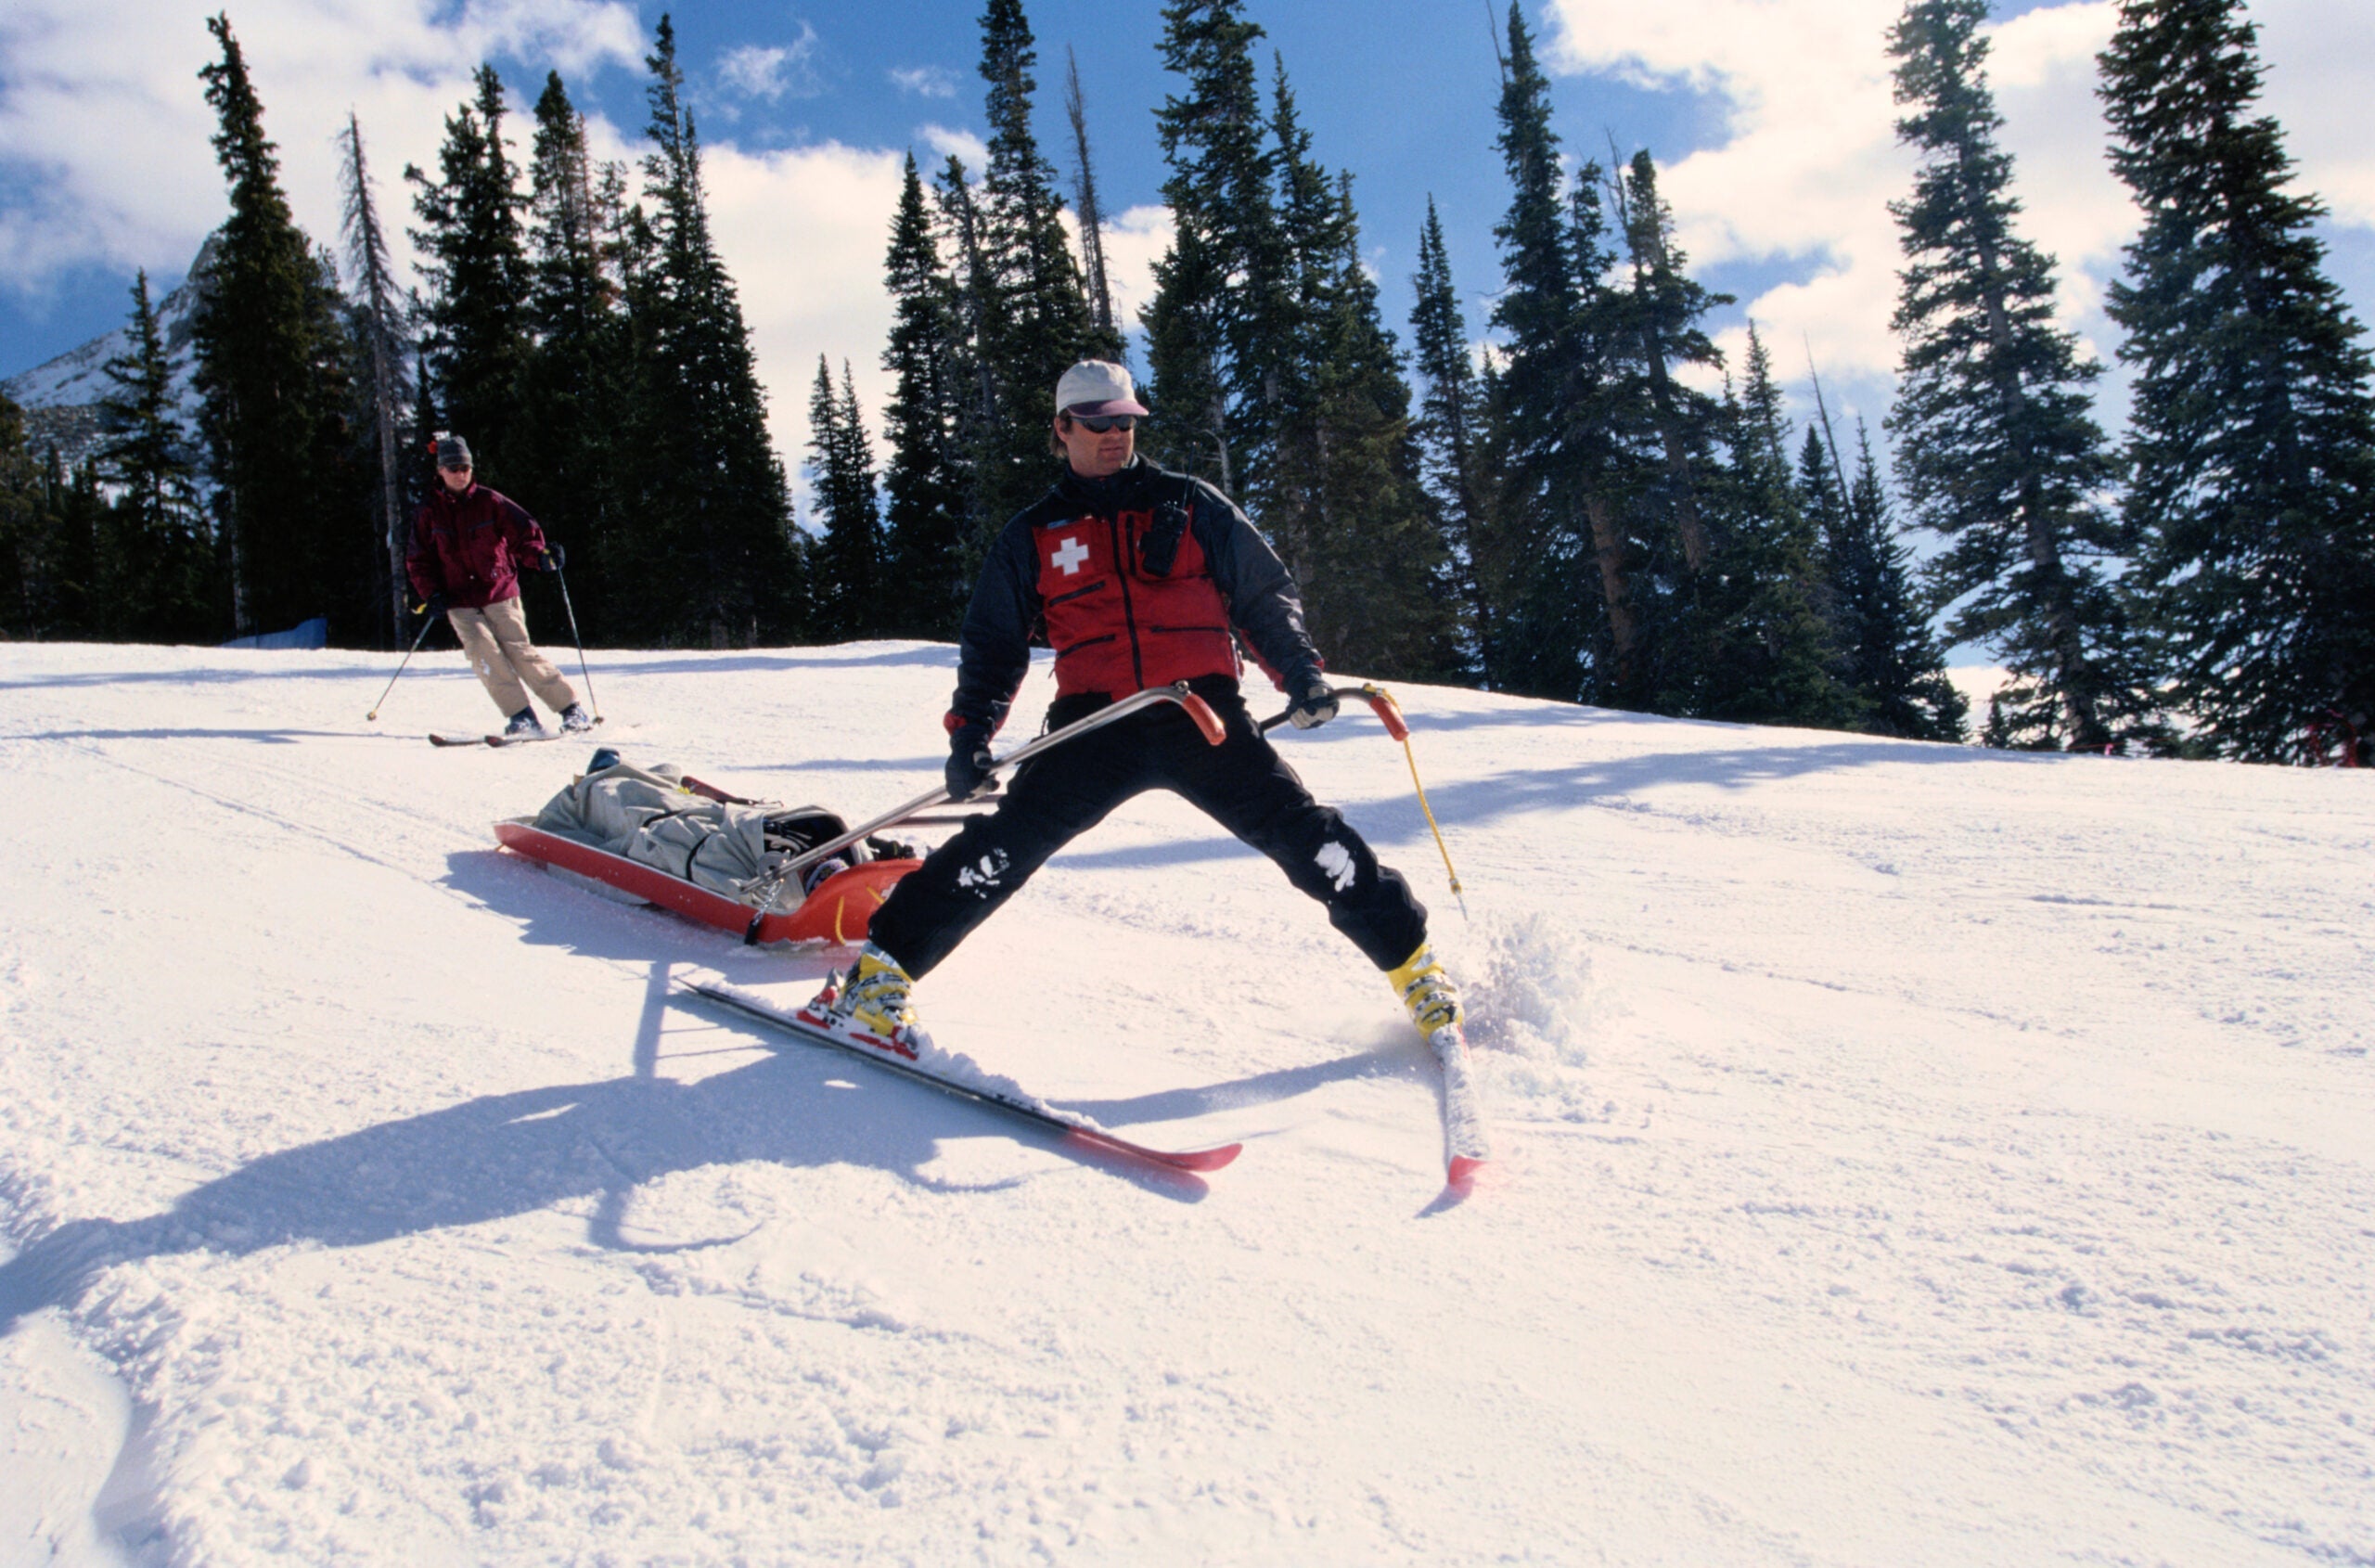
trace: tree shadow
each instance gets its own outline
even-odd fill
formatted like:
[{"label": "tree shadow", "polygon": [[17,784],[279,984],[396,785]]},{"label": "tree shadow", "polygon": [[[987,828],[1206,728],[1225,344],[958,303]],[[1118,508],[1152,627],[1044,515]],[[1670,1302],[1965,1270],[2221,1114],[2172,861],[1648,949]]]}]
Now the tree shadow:
[{"label": "tree shadow", "polygon": [[135,728],[98,728],[33,732],[12,739],[30,740],[114,740],[135,739],[177,740],[206,739],[247,740],[274,745],[297,744],[307,740],[335,739],[379,739],[419,743],[417,737],[373,731],[295,729],[266,727],[248,729],[225,728],[184,728],[158,726]]}]

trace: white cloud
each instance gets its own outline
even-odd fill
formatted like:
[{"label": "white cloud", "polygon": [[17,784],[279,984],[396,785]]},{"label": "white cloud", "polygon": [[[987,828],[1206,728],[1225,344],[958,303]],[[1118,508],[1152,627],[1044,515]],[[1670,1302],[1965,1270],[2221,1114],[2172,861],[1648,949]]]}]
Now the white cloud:
[{"label": "white cloud", "polygon": [[1172,215],[1167,205],[1138,205],[1107,220],[1102,236],[1107,262],[1108,278],[1117,321],[1126,330],[1135,330],[1142,311],[1155,295],[1153,266],[1170,250],[1174,229]]},{"label": "white cloud", "polygon": [[[1626,0],[1549,0],[1554,30],[1545,56],[1559,71],[1607,73],[1639,84],[1690,86],[1720,96],[1728,115],[1722,141],[1664,167],[1662,189],[1675,210],[1683,243],[1696,263],[1797,261],[1804,275],[1745,302],[1782,365],[1795,362],[1808,341],[1818,363],[1844,377],[1887,376],[1898,352],[1889,327],[1901,256],[1886,202],[1909,191],[1914,158],[1896,145],[1885,32],[1902,10],[1896,0],[1682,0],[1645,8]],[[2060,259],[2063,316],[2102,355],[2112,343],[2099,303],[2136,218],[2125,193],[2109,173],[2093,62],[2116,19],[2111,0],[2079,0],[2033,8],[1995,29],[1989,72],[2006,122],[2001,142],[2013,155],[2023,236]],[[2375,10],[2359,0],[2266,0],[2253,8],[2269,70],[2264,108],[2282,120],[2305,187],[2320,192],[2345,222],[2375,225],[2375,150],[2363,133],[2363,107],[2375,94]],[[1737,367],[1740,334],[1726,344]]]},{"label": "white cloud", "polygon": [[[197,72],[217,55],[203,20],[216,6],[137,0],[18,0],[0,27],[0,287],[36,296],[68,269],[92,263],[176,276],[225,212],[225,187],[209,142],[215,125]],[[359,117],[392,237],[400,245],[407,207],[399,175],[405,161],[432,163],[445,115],[470,95],[469,73],[481,59],[515,50],[579,77],[609,65],[639,66],[645,44],[631,6],[607,0],[494,0],[440,19],[429,0],[250,0],[233,23],[264,108],[266,132],[279,146],[284,183],[300,223],[318,240],[335,240],[340,209],[333,137],[352,109]],[[520,136],[524,113],[508,127]]]},{"label": "white cloud", "polygon": [[955,98],[956,92],[956,84],[952,72],[937,65],[905,69],[892,69],[887,72],[888,79],[902,91],[928,98]]},{"label": "white cloud", "polygon": [[954,129],[934,123],[927,123],[916,128],[915,135],[935,155],[931,160],[918,161],[928,166],[935,165],[952,155],[964,162],[971,177],[978,179],[987,161],[986,144],[978,135],[969,130]]},{"label": "white cloud", "polygon": [[[0,288],[36,296],[69,268],[95,264],[175,277],[226,212],[224,186],[208,141],[214,124],[196,72],[215,55],[203,23],[213,0],[160,17],[155,0],[20,0],[0,23]],[[623,67],[640,76],[648,42],[628,5],[588,0],[484,0],[442,20],[430,0],[242,0],[234,24],[282,159],[284,183],[297,221],[318,241],[336,242],[340,211],[334,137],[352,106],[360,117],[384,221],[402,269],[410,270],[404,162],[433,167],[444,117],[472,94],[469,74],[483,58],[511,55],[557,65],[574,91],[596,71]],[[795,476],[806,439],[806,393],[818,353],[849,363],[876,433],[888,388],[879,364],[891,316],[880,271],[900,186],[900,154],[836,145],[753,153],[716,141],[703,148],[713,231],[742,302],[769,402],[771,431]],[[588,123],[596,157],[635,162],[644,148],[597,117]],[[510,134],[525,153],[536,81],[514,79]]]},{"label": "white cloud", "polygon": [[789,45],[745,45],[729,50],[722,57],[718,69],[719,79],[729,88],[742,96],[777,102],[789,94],[797,97],[813,96],[821,90],[812,65],[819,41],[812,25],[802,22],[800,37]]}]

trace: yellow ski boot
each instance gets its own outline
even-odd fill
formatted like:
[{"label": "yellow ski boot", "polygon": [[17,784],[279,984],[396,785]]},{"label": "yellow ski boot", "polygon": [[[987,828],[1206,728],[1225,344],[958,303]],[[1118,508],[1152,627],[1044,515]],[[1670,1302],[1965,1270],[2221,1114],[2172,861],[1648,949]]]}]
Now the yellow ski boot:
[{"label": "yellow ski boot", "polygon": [[1431,944],[1422,943],[1403,964],[1390,972],[1389,978],[1421,1035],[1432,1046],[1439,1032],[1447,1028],[1457,1030],[1464,1017],[1457,992],[1432,952]]}]

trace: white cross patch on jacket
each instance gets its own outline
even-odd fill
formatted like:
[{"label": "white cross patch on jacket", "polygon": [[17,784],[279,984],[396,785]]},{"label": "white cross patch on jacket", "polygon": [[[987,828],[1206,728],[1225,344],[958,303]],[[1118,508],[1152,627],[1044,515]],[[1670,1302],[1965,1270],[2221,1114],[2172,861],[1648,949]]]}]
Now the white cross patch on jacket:
[{"label": "white cross patch on jacket", "polygon": [[1050,559],[1065,575],[1076,575],[1091,553],[1076,537],[1067,537],[1051,555]]}]

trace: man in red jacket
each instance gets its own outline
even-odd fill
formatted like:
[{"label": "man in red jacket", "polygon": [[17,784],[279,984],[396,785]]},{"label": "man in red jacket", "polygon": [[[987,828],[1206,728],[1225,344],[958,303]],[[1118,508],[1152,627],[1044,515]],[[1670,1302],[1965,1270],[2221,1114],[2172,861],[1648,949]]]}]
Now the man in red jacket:
[{"label": "man in red jacket", "polygon": [[484,688],[507,718],[505,735],[541,735],[545,732],[527,696],[528,688],[558,712],[564,731],[586,730],[593,725],[560,672],[530,642],[520,598],[519,568],[558,572],[564,559],[558,546],[548,545],[535,519],[504,495],[474,482],[472,456],[462,437],[440,434],[436,449],[440,482],[415,519],[406,560],[407,573],[425,612],[444,612]]},{"label": "man in red jacket", "polygon": [[1052,435],[1066,468],[1049,494],[1010,520],[990,547],[961,631],[957,688],[944,722],[953,744],[945,777],[952,798],[969,799],[983,787],[993,760],[989,747],[1029,667],[1029,636],[1038,625],[1054,649],[1058,693],[1046,723],[1059,728],[1134,692],[1183,680],[1225,721],[1226,739],[1213,747],[1178,706],[1161,703],[1076,739],[1023,765],[995,811],[974,818],[896,887],[870,921],[870,943],[825,1008],[838,1027],[894,1043],[916,1043],[910,988],[1063,845],[1134,795],[1157,787],[1179,793],[1277,864],[1293,885],[1326,906],[1330,921],[1387,975],[1425,1037],[1461,1022],[1457,995],[1431,950],[1423,906],[1335,810],[1319,805],[1253,724],[1239,690],[1239,637],[1292,700],[1290,719],[1302,729],[1326,723],[1338,710],[1303,623],[1299,594],[1279,559],[1226,495],[1200,480],[1160,469],[1135,456],[1135,422],[1146,415],[1122,366],[1085,360],[1059,379]]}]

